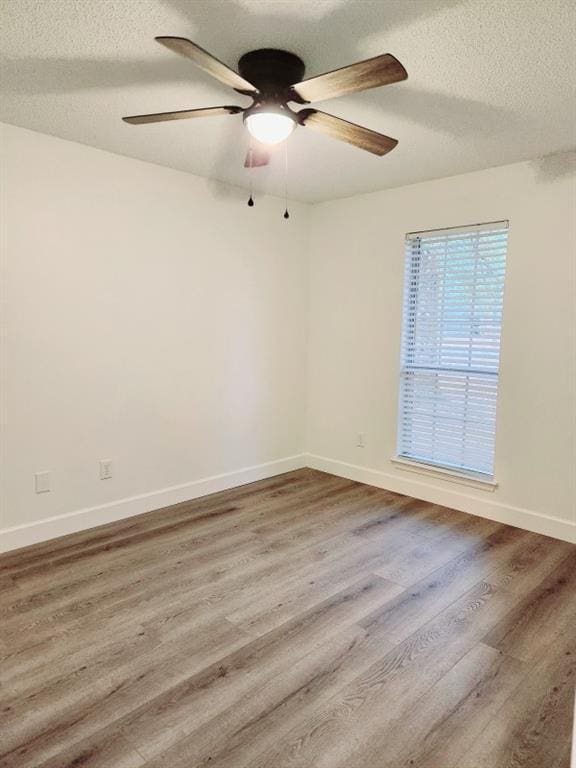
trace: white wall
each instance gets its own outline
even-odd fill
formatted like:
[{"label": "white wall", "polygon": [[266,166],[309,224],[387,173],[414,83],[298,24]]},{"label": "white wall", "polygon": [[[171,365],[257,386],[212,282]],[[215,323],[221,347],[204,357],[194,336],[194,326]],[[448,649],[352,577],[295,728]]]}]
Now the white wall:
[{"label": "white wall", "polygon": [[[575,186],[560,157],[547,162],[518,164],[314,206],[311,224],[308,444],[314,466],[422,498],[524,526],[539,531],[576,540],[575,374]],[[403,245],[406,232],[504,219],[511,220],[505,294],[496,461],[497,490],[490,492],[404,471],[391,463],[396,444],[403,276]],[[366,432],[366,447],[356,448],[357,432]]]},{"label": "white wall", "polygon": [[[294,205],[289,223],[282,218],[282,202],[262,197],[251,211],[245,205],[246,193],[181,173],[10,126],[2,127],[2,174],[2,446],[4,490],[1,509],[4,548],[11,548],[309,464],[325,470],[560,537],[576,540],[574,427],[575,423],[575,188],[558,157],[548,164],[524,163],[314,206]],[[404,235],[408,231],[509,218],[510,224],[496,462],[498,489],[490,492],[400,470],[389,461],[395,452]],[[33,473],[50,469],[54,491],[35,495]],[[114,479],[99,481],[98,460],[114,459]],[[357,432],[366,433],[366,447],[356,448]]]},{"label": "white wall", "polygon": [[[0,528],[18,526],[182,484],[185,488],[113,510],[110,518],[190,497],[198,491],[186,483],[301,454],[304,446],[306,308],[307,206],[293,204],[291,220],[284,221],[282,200],[259,198],[253,210],[246,207],[246,193],[182,173],[11,126],[2,126],[2,242],[4,301],[2,329],[4,494]],[[106,520],[105,510],[78,520],[29,529],[6,545],[21,544]],[[36,495],[32,475],[45,470],[52,471],[53,492]],[[295,461],[280,462],[267,469],[233,476],[230,485],[291,467]],[[114,459],[114,479],[100,481],[98,460]],[[222,481],[200,486],[203,492],[227,485]]]}]

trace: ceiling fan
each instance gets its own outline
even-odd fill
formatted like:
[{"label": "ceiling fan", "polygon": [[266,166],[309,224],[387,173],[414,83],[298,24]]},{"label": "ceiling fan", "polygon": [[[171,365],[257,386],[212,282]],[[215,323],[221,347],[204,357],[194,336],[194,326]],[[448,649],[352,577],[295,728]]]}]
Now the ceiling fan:
[{"label": "ceiling fan", "polygon": [[[307,104],[405,80],[408,74],[401,63],[391,54],[385,54],[302,81],[305,70],[304,62],[296,55],[283,50],[271,49],[259,49],[243,54],[238,63],[239,74],[187,38],[163,36],[154,39],[169,49],[189,59],[204,71],[241,94],[252,97],[253,103],[247,108],[236,106],[221,106],[123,117],[124,121],[131,124],[142,124],[193,118],[243,113],[243,120],[251,136],[263,144],[277,144],[285,140],[298,125],[310,128],[380,156],[392,150],[398,144],[397,140],[313,108],[294,111],[287,103]],[[246,167],[267,165],[270,157],[263,147],[249,150],[245,163]]]}]

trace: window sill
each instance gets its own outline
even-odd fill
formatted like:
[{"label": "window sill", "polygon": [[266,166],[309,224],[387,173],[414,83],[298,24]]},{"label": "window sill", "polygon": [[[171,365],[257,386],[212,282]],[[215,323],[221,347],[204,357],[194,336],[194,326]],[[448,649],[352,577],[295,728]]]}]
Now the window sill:
[{"label": "window sill", "polygon": [[397,456],[391,459],[391,462],[400,469],[435,478],[487,491],[492,492],[498,487],[498,483],[493,479],[470,473],[462,472],[429,465]]}]

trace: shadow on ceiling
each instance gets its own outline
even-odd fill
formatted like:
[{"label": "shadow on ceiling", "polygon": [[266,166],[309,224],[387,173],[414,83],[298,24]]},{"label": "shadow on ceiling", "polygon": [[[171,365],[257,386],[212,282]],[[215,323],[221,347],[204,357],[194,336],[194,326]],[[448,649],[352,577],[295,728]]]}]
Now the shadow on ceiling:
[{"label": "shadow on ceiling", "polygon": [[[297,11],[297,4],[292,0],[294,10],[290,12],[274,0],[257,5],[257,12],[243,5],[243,0],[214,0],[204,3],[187,0],[161,0],[182,17],[182,24],[178,29],[158,30],[158,34],[186,35],[218,57],[222,38],[228,35],[248,41],[240,53],[253,47],[278,46],[278,34],[271,40],[270,29],[281,30],[281,38],[286,40],[286,46],[306,59],[306,50],[299,49],[299,41],[309,39],[312,27],[319,52],[327,49],[322,43],[323,32],[330,41],[330,57],[325,59],[324,71],[353,63],[365,57],[364,40],[397,27],[407,25],[421,16],[428,16],[461,4],[465,0],[390,0],[385,4],[380,0],[346,0],[330,10],[320,19],[312,19]],[[180,57],[168,52],[165,59],[122,60],[122,51],[118,51],[118,59],[87,57],[53,58],[31,57],[8,57],[2,59],[2,91],[23,94],[69,93],[77,90],[125,87],[170,81],[207,81],[214,85],[214,80]],[[308,71],[307,76],[320,73]]]}]

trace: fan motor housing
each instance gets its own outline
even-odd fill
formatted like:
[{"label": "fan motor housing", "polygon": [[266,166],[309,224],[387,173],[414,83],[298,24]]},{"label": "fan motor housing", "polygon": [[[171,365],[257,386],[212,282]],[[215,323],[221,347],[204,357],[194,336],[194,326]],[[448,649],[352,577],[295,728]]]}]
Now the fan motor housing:
[{"label": "fan motor housing", "polygon": [[241,57],[238,63],[239,72],[244,78],[255,85],[263,94],[272,95],[280,91],[288,89],[292,84],[300,82],[303,78],[305,70],[304,62],[296,55],[283,50],[265,48],[248,52]]}]

